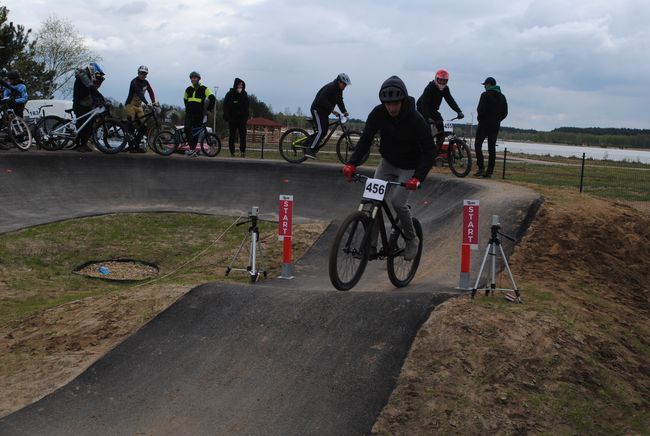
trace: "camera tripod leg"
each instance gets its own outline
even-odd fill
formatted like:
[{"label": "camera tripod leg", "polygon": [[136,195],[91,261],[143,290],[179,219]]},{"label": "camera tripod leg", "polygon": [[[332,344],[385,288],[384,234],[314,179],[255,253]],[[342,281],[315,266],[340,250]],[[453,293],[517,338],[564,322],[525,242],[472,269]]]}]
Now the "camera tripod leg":
[{"label": "camera tripod leg", "polygon": [[226,270],[226,271],[225,275],[228,276],[230,272],[231,272],[233,268],[232,268],[235,262],[239,256],[242,250],[246,243],[249,234],[245,234],[236,252]]},{"label": "camera tripod leg", "polygon": [[486,296],[490,294],[494,295],[496,288],[496,245],[500,245],[497,243],[491,243],[489,253],[492,257],[491,262],[491,278],[490,287],[486,289]]},{"label": "camera tripod leg", "polygon": [[502,246],[500,245],[500,249],[502,257],[503,257],[504,261],[505,268],[508,274],[512,284],[514,292],[515,292],[517,298],[517,302],[522,303],[519,290],[516,284],[507,259],[505,255],[505,253]]},{"label": "camera tripod leg", "polygon": [[489,243],[482,261],[481,266],[479,270],[475,284],[472,290],[472,295],[471,293],[472,298],[474,298],[477,292],[481,277],[482,273],[483,273],[486,262],[492,246],[492,243]]}]

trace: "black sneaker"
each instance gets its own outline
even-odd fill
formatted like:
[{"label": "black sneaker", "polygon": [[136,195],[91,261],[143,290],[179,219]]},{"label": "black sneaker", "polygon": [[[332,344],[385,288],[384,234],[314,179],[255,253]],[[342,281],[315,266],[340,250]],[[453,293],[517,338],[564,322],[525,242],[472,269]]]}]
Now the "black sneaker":
[{"label": "black sneaker", "polygon": [[312,149],[310,148],[305,151],[305,157],[311,159],[315,160],[318,159],[316,155],[316,152]]},{"label": "black sneaker", "polygon": [[486,173],[481,177],[489,179],[490,178],[492,177],[492,173]]},{"label": "black sneaker", "polygon": [[474,175],[476,177],[483,177],[485,175],[485,171],[483,169],[479,169]]}]

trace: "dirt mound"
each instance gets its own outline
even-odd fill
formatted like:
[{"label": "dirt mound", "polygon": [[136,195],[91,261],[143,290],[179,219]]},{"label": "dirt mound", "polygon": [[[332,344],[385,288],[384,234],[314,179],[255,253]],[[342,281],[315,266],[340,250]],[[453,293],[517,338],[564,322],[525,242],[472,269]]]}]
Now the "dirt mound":
[{"label": "dirt mound", "polygon": [[93,261],[80,266],[73,273],[89,277],[107,280],[126,281],[136,281],[143,280],[157,276],[159,272],[159,268],[154,265],[140,261],[130,260],[109,260],[105,261]]},{"label": "dirt mound", "polygon": [[448,301],[436,309],[418,334],[392,396],[373,429],[376,434],[525,434],[529,433],[580,434],[642,434],[650,425],[650,328],[648,321],[648,287],[650,219],[640,212],[623,205],[549,190],[546,203],[523,241],[510,260],[523,292],[524,305],[513,305],[499,297],[462,298]]}]

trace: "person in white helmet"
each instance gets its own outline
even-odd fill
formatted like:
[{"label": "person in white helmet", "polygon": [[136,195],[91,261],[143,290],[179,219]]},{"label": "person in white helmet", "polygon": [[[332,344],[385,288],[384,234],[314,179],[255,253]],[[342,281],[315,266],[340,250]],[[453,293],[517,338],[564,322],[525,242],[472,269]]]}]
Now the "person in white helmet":
[{"label": "person in white helmet", "polygon": [[346,117],[349,115],[343,101],[343,90],[352,83],[349,77],[346,73],[340,73],[333,81],[326,84],[319,90],[310,108],[315,128],[315,133],[310,145],[306,151],[305,156],[311,159],[316,159],[316,154],[319,148],[320,141],[327,135],[329,115],[333,113],[338,116],[340,114],[334,109],[337,105]]},{"label": "person in white helmet", "polygon": [[[131,81],[127,98],[125,104],[124,112],[127,119],[136,122],[145,115],[142,106],[143,104],[148,104],[148,103],[145,93],[148,93],[151,99],[151,103],[155,105],[156,101],[155,94],[147,78],[148,74],[148,67],[142,64],[138,69],[138,75]],[[146,149],[133,148],[131,151],[136,152],[145,152]]]}]

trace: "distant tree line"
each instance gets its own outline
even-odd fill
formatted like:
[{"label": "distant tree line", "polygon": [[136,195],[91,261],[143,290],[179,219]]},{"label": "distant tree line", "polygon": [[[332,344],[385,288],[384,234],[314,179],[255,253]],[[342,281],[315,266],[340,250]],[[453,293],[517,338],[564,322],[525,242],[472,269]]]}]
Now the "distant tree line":
[{"label": "distant tree line", "polygon": [[558,128],[551,131],[540,131],[528,129],[520,129],[509,127],[502,127],[500,137],[507,140],[539,142],[544,143],[553,143],[585,146],[608,147],[631,148],[650,148],[650,130],[644,129],[614,128],[597,128],[593,127],[589,128],[565,127]]}]

